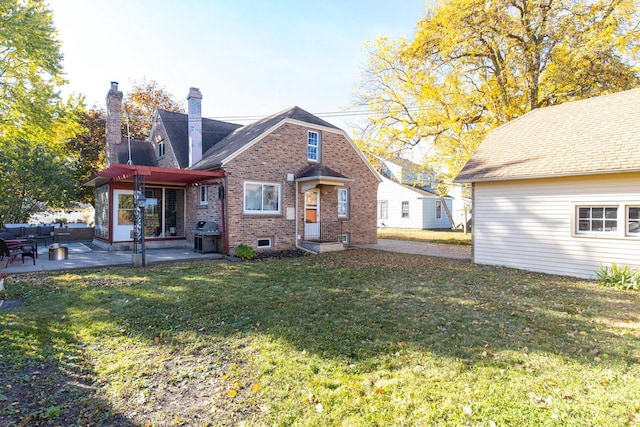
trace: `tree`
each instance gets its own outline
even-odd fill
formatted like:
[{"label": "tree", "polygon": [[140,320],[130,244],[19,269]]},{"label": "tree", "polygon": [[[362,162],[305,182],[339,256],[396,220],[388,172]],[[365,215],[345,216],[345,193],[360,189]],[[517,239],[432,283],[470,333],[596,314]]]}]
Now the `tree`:
[{"label": "tree", "polygon": [[[151,127],[155,112],[157,108],[177,112],[184,112],[181,104],[173,99],[172,95],[167,92],[165,88],[160,86],[155,80],[148,81],[143,79],[142,81],[134,81],[132,91],[125,96],[124,102],[128,111],[129,119],[129,131],[132,139],[145,140],[150,135]],[[123,120],[123,136],[127,138],[126,120],[126,116]]]},{"label": "tree", "polygon": [[637,63],[640,38],[637,13],[633,0],[575,0],[565,1],[543,0],[442,0],[428,10],[424,18],[420,20],[413,40],[381,38],[369,44],[370,61],[356,99],[359,104],[368,106],[374,113],[365,130],[369,148],[378,154],[397,154],[418,145],[429,145],[425,165],[442,173],[448,182],[454,178],[489,131],[533,109],[635,87],[640,84]]},{"label": "tree", "polygon": [[53,26],[51,12],[46,9],[43,1],[33,0],[26,2],[18,0],[0,0],[0,21],[2,25],[0,31],[0,113],[3,119],[0,123],[0,129],[4,133],[7,128],[14,129],[27,122],[46,128],[50,117],[51,100],[56,98],[54,86],[63,84],[60,45],[55,38],[55,30]]},{"label": "tree", "polygon": [[63,84],[60,47],[55,35],[51,13],[45,6],[43,0],[0,0],[0,59],[0,151],[0,195],[0,226],[10,222],[25,222],[29,216],[47,206],[54,207],[68,206],[72,202],[73,188],[71,177],[75,155],[66,150],[66,141],[80,129],[75,119],[75,114],[82,106],[82,100],[71,98],[65,102],[59,100],[55,86]]},{"label": "tree", "polygon": [[77,119],[79,124],[83,130],[74,137],[67,140],[67,148],[69,152],[75,153],[73,168],[73,182],[75,183],[74,194],[74,198],[77,202],[95,204],[94,188],[81,185],[93,175],[106,167],[105,150],[105,127],[106,115],[104,109],[99,109],[94,106],[87,111],[82,111],[77,113]]}]

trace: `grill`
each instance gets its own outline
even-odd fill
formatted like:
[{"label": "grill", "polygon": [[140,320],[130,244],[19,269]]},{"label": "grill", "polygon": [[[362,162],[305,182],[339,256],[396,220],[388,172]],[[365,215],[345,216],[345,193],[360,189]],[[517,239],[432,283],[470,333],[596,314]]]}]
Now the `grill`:
[{"label": "grill", "polygon": [[201,221],[196,224],[194,231],[194,251],[204,253],[217,252],[217,239],[221,234],[218,224],[212,221]]}]

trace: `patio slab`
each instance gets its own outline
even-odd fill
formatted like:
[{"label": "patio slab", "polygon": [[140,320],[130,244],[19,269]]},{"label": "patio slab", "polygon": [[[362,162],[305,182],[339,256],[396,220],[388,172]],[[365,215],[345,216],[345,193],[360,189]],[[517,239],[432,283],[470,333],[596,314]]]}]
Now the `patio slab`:
[{"label": "patio slab", "polygon": [[[60,260],[49,260],[49,246],[43,245],[38,248],[38,255],[35,266],[30,258],[25,258],[23,265],[21,258],[16,259],[4,269],[5,260],[0,263],[0,274],[12,274],[33,272],[50,271],[122,265],[122,266],[133,265],[133,251],[108,251],[95,247],[89,242],[70,242],[62,245],[68,247],[68,258]],[[217,253],[200,253],[188,248],[166,248],[162,249],[147,249],[145,254],[148,265],[165,262],[184,260],[210,260],[223,259],[225,255]]]}]

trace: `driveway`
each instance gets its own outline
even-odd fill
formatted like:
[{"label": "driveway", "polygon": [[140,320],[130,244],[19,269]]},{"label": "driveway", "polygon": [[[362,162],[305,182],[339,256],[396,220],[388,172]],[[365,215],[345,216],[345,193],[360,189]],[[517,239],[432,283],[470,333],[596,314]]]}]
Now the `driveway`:
[{"label": "driveway", "polygon": [[378,239],[376,244],[354,245],[356,247],[403,253],[415,254],[448,258],[461,259],[471,259],[471,246],[450,244],[430,243],[411,241],[384,239]]}]

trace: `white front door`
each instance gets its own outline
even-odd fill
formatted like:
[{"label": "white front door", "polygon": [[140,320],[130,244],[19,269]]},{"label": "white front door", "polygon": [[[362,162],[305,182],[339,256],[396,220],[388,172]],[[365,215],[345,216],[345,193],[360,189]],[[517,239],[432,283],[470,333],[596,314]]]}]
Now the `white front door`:
[{"label": "white front door", "polygon": [[304,193],[305,209],[304,221],[305,223],[305,239],[320,239],[320,191],[317,189],[313,189]]},{"label": "white front door", "polygon": [[113,195],[114,199],[113,206],[113,241],[131,241],[134,222],[134,198],[132,190],[114,190]]}]

